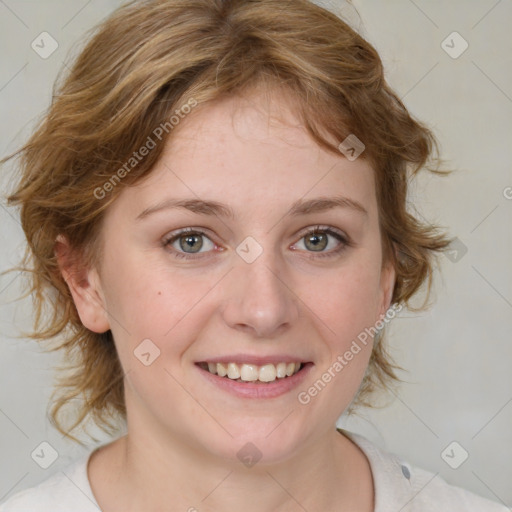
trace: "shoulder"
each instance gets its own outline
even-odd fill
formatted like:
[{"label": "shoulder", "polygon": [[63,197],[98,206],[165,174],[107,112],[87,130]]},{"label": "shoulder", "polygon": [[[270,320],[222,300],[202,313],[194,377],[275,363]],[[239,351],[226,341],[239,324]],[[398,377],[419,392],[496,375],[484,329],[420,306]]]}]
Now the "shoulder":
[{"label": "shoulder", "polygon": [[387,512],[391,510],[401,510],[401,512],[437,512],[441,510],[462,510],[466,512],[509,512],[509,508],[504,505],[491,501],[467,490],[450,484],[437,474],[412,466],[397,456],[380,448],[361,435],[338,429],[356,444],[366,455],[370,463],[374,482],[375,496],[375,512]]},{"label": "shoulder", "polygon": [[87,464],[91,454],[90,452],[39,484],[35,486],[16,493],[0,505],[0,512],[70,512],[99,512],[100,508],[97,504],[92,493],[87,475]]}]

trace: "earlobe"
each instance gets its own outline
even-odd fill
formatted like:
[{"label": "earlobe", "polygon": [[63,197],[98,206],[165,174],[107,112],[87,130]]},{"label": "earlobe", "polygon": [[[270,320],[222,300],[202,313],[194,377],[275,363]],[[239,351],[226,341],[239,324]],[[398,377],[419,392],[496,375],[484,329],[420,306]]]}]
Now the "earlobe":
[{"label": "earlobe", "polygon": [[97,270],[84,267],[81,263],[80,258],[75,255],[70,247],[69,243],[61,234],[56,239],[54,250],[58,263],[60,271],[68,286],[81,321],[84,326],[93,332],[102,333],[110,329],[104,296],[102,291],[101,282]]}]

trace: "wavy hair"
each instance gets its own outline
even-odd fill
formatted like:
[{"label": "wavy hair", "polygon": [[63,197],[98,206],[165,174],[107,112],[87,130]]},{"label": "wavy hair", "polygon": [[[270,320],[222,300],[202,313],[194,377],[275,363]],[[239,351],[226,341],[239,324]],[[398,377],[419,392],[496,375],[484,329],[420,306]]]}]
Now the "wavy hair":
[{"label": "wavy hair", "polygon": [[[141,0],[125,3],[93,30],[71,67],[55,82],[52,101],[27,143],[1,162],[16,158],[19,179],[7,199],[9,205],[19,205],[21,223],[28,242],[24,258],[18,267],[28,276],[26,294],[32,294],[35,313],[33,332],[24,334],[45,344],[48,351],[63,350],[66,359],[51,399],[50,421],[62,433],[80,443],[71,433],[88,418],[109,434],[116,431],[120,419],[126,420],[123,373],[110,331],[99,335],[83,327],[67,285],[59,269],[54,250],[57,236],[65,235],[80,265],[97,265],[102,257],[98,240],[105,212],[122,190],[149,175],[172,131],[162,130],[160,143],[110,187],[104,186],[147,141],[157,127],[169,125],[169,117],[193,99],[199,105],[255,87],[282,87],[293,100],[295,111],[312,138],[324,149],[340,155],[338,144],[352,133],[367,146],[360,157],[368,160],[374,169],[383,251],[383,263],[392,260],[397,276],[391,300],[417,311],[426,308],[432,281],[433,257],[452,241],[436,226],[422,221],[406,209],[409,182],[422,169],[442,175],[450,171],[440,170],[437,142],[431,130],[412,116],[384,79],[382,62],[376,50],[337,15],[307,0]],[[364,379],[348,412],[361,405],[372,406],[372,394],[400,380],[382,337],[375,343]],[[426,301],[417,309],[409,301],[427,283]],[[61,416],[68,408],[72,415],[63,422]]]}]

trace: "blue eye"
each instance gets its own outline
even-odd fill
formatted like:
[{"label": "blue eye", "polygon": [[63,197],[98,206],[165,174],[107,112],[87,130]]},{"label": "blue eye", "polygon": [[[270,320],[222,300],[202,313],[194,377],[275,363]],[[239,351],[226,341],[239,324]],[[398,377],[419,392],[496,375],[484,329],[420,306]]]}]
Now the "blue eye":
[{"label": "blue eye", "polygon": [[[343,251],[346,247],[350,246],[348,239],[338,231],[328,227],[317,226],[313,229],[308,231],[302,236],[300,240],[304,240],[304,247],[313,249],[307,252],[313,253],[308,257],[315,258],[334,257]],[[329,244],[329,238],[334,239],[338,242],[333,249],[327,251],[323,250],[333,244]]]},{"label": "blue eye", "polygon": [[[163,246],[171,251],[172,255],[177,258],[194,259],[210,256],[211,249],[219,248],[207,235],[203,230],[191,228],[185,228],[164,238],[162,242]],[[332,257],[336,256],[346,248],[351,245],[347,238],[340,232],[332,228],[328,227],[316,226],[314,229],[310,229],[301,236],[300,241],[304,240],[305,252],[309,253],[308,258],[319,258]],[[334,244],[330,243],[332,238],[337,241]],[[326,249],[333,245],[335,246],[326,252]]]},{"label": "blue eye", "polygon": [[[209,239],[205,233],[200,230],[196,230],[192,228],[186,228],[163,240],[163,245],[167,247],[171,246],[174,256],[181,258],[189,258],[193,259],[197,257],[196,255],[201,254],[201,250],[205,244],[203,240],[205,239],[209,241],[211,245],[210,249],[215,247],[215,244]],[[178,247],[173,246],[177,243]]]}]

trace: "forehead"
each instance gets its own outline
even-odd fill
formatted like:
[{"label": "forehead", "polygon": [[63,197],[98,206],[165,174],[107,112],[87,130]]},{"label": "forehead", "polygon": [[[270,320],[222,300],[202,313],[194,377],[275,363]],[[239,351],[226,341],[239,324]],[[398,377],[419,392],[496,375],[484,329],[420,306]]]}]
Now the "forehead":
[{"label": "forehead", "polygon": [[249,94],[233,96],[198,106],[175,127],[157,164],[146,179],[122,192],[118,201],[132,212],[146,208],[152,203],[171,198],[212,198],[233,205],[233,210],[241,212],[251,209],[251,213],[256,215],[294,203],[297,199],[322,196],[343,195],[363,204],[372,216],[376,213],[373,169],[363,157],[351,162],[341,154],[336,155],[320,147],[307,132],[284,93],[255,91]]}]

